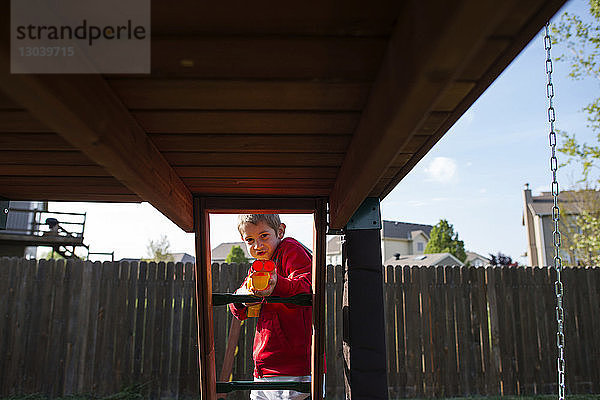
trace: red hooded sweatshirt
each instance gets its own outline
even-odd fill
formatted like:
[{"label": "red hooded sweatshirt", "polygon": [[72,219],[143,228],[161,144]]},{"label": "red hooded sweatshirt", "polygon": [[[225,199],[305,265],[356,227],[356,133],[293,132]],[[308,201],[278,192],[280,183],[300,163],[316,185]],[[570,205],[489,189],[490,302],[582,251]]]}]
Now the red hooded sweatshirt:
[{"label": "red hooded sweatshirt", "polygon": [[[253,356],[255,364],[254,377],[286,375],[284,376],[298,376],[311,375],[311,335],[312,307],[287,304],[277,304],[263,303],[257,323],[253,347]],[[284,238],[273,254],[272,259],[276,264],[277,280],[272,296],[287,297],[302,293],[312,293],[311,282],[312,258],[308,251],[297,240],[290,238]],[[247,308],[242,304],[237,303],[229,305],[231,312],[236,318],[243,320],[247,318]]]}]

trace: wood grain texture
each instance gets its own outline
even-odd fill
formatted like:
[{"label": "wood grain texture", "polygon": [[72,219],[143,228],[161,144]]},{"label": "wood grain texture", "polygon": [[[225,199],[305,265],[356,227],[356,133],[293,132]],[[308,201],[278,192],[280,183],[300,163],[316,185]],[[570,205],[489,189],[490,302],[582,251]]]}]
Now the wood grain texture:
[{"label": "wood grain texture", "polygon": [[355,112],[299,112],[281,111],[277,112],[257,111],[137,111],[132,114],[147,133],[189,133],[222,134],[341,134],[349,135],[353,133],[359,118],[360,114]]},{"label": "wood grain texture", "polygon": [[[268,80],[259,81],[251,80],[226,80],[139,78],[122,79],[108,78],[109,84],[128,108],[132,110],[253,110],[261,111],[268,110],[360,111],[366,102],[371,82],[317,82],[301,80],[272,81]],[[2,109],[2,104],[0,99],[0,109]]]},{"label": "wood grain texture", "polygon": [[196,300],[197,308],[199,359],[200,376],[199,380],[200,390],[200,396],[202,400],[216,399],[216,372],[214,346],[213,309],[212,302],[212,287],[210,253],[210,232],[209,215],[206,209],[204,198],[194,197],[194,215],[196,238],[196,256],[197,260],[195,269],[196,283]]},{"label": "wood grain texture", "polygon": [[325,37],[308,38],[298,37],[259,37],[203,36],[191,37],[187,36],[175,39],[168,37],[153,37],[151,47],[152,77],[200,77],[204,79],[335,79],[370,81],[374,79],[386,48],[386,38],[347,38]]},{"label": "wood grain texture", "polygon": [[318,199],[316,202],[316,209],[314,215],[313,240],[312,279],[313,297],[313,309],[312,313],[313,319],[313,329],[311,353],[311,399],[323,400],[323,383],[325,367],[325,291],[326,269],[326,242],[327,220],[327,203],[325,199]]}]

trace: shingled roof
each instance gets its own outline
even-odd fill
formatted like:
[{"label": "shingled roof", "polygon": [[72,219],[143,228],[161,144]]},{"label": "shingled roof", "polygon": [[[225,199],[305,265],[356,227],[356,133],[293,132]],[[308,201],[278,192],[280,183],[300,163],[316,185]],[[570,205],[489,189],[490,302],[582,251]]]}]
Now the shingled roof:
[{"label": "shingled roof", "polygon": [[413,239],[412,238],[411,232],[420,231],[424,232],[429,238],[431,230],[434,226],[430,225],[418,224],[383,220],[383,237],[386,238]]}]

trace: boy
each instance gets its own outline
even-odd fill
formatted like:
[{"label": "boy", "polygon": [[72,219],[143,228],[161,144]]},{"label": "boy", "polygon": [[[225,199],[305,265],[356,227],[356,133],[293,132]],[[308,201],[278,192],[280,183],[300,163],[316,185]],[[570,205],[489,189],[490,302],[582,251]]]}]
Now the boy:
[{"label": "boy", "polygon": [[[253,356],[255,364],[254,376],[256,381],[310,381],[311,328],[312,308],[308,306],[262,303],[256,329],[253,348]],[[288,297],[301,293],[311,293],[311,275],[312,263],[311,256],[301,243],[291,238],[284,238],[285,227],[277,214],[254,214],[238,216],[238,228],[251,256],[259,260],[272,260],[275,264],[275,273],[272,273],[267,288],[263,290],[249,290],[252,294],[263,297],[269,296]],[[289,390],[253,390],[250,397],[254,400],[290,399],[299,400],[307,398],[310,394]],[[230,310],[235,317],[242,320],[247,318],[247,304],[230,304]],[[249,294],[245,280],[236,294]]]}]

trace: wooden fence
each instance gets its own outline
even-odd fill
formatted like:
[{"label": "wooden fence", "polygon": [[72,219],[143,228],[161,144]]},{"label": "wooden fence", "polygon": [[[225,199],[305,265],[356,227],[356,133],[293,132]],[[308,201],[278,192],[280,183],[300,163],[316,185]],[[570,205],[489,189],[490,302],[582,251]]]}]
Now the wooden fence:
[{"label": "wooden fence", "polygon": [[[198,396],[197,340],[193,264],[109,263],[36,261],[2,258],[0,264],[0,396],[41,392],[53,395],[92,392],[97,395],[110,394],[131,383],[147,383],[150,398],[182,398]],[[389,267],[385,268],[384,286],[390,398],[552,393],[556,391],[556,334],[554,282],[553,272],[545,268]],[[570,393],[600,393],[600,269],[567,269],[563,275],[565,281],[567,385]],[[327,266],[326,291],[327,398],[342,398],[344,393],[342,347],[342,267]],[[232,376],[234,380],[251,379],[252,369],[251,351],[255,319],[243,323]],[[247,267],[215,263],[213,267],[213,292],[231,292],[236,289]],[[225,306],[214,309],[217,373],[221,370],[231,318]],[[238,393],[229,396],[233,399],[247,395]]]}]

